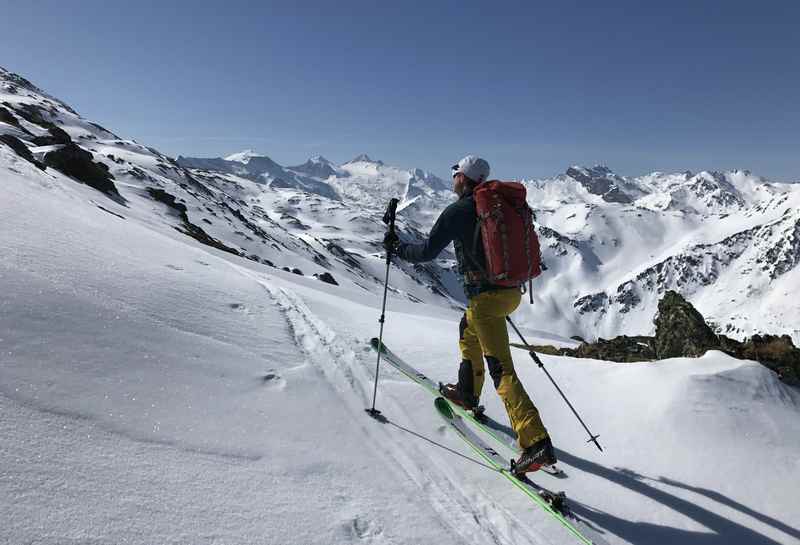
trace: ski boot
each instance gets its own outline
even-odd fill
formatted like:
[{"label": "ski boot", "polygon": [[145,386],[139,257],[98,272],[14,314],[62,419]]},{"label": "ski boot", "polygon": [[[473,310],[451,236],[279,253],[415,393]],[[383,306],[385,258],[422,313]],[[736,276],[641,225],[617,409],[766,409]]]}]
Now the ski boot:
[{"label": "ski boot", "polygon": [[535,444],[525,449],[517,460],[511,460],[511,472],[518,476],[524,475],[525,473],[537,471],[543,467],[556,465],[557,461],[552,443],[548,435]]},{"label": "ski boot", "polygon": [[484,413],[484,407],[478,404],[478,398],[474,396],[463,393],[456,384],[447,384],[439,383],[439,390],[441,395],[453,403],[463,408],[468,411],[472,412],[473,416],[478,420],[485,418]]}]

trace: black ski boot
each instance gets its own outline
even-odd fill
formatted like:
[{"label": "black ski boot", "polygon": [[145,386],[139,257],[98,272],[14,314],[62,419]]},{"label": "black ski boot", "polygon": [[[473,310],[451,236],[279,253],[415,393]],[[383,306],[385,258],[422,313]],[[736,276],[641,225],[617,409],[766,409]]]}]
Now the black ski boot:
[{"label": "black ski boot", "polygon": [[511,465],[511,472],[518,476],[524,475],[525,473],[538,471],[544,466],[551,466],[557,463],[555,453],[549,435],[534,444],[525,449],[516,461],[512,460]]}]

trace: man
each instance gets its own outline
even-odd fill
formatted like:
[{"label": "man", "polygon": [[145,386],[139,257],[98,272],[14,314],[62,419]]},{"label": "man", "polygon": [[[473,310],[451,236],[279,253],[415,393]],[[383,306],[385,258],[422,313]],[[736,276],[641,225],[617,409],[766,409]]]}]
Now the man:
[{"label": "man", "polygon": [[434,259],[451,241],[454,245],[458,266],[469,303],[461,322],[459,346],[462,359],[456,384],[446,384],[441,393],[453,402],[469,410],[476,409],[484,381],[484,357],[494,385],[503,402],[523,453],[514,466],[518,474],[539,470],[544,465],[556,464],[556,459],[551,441],[538,413],[514,371],[505,319],[520,305],[521,289],[496,286],[489,283],[483,272],[486,268],[485,252],[480,239],[475,239],[475,228],[478,220],[473,190],[489,177],[490,167],[484,159],[469,155],[453,166],[453,190],[460,198],[445,209],[437,220],[426,241],[420,244],[403,244],[394,233],[388,233],[384,239],[384,248],[408,262],[422,262]]}]

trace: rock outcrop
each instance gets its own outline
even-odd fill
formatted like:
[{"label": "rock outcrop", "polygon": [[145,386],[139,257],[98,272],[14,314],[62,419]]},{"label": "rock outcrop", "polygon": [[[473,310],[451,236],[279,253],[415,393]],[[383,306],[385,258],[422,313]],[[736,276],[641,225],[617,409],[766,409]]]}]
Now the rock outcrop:
[{"label": "rock outcrop", "polygon": [[65,174],[108,195],[121,198],[113,181],[113,177],[105,164],[94,162],[92,154],[73,143],[70,143],[56,150],[46,153],[43,160],[44,164]]},{"label": "rock outcrop", "polygon": [[704,354],[707,350],[720,348],[720,343],[714,331],[708,326],[703,317],[691,304],[675,291],[667,291],[658,304],[658,313],[654,320],[656,330],[654,342],[655,354],[658,359],[662,359],[674,357],[698,357]]},{"label": "rock outcrop", "polygon": [[763,335],[755,335],[742,342],[720,335],[720,349],[737,358],[757,361],[776,372],[783,381],[800,387],[800,349],[795,347],[790,336],[785,334],[780,336],[767,334]]},{"label": "rock outcrop", "polygon": [[313,276],[323,282],[333,285],[339,285],[333,276],[328,272],[321,273],[315,273]]},{"label": "rock outcrop", "polygon": [[708,350],[720,350],[736,358],[756,361],[776,372],[783,381],[800,387],[800,349],[795,347],[789,335],[754,335],[743,342],[715,333],[696,309],[677,292],[668,291],[658,304],[658,313],[654,320],[656,327],[656,336],[619,336],[609,340],[601,338],[592,343],[584,342],[576,349],[548,346],[532,346],[535,351],[547,354],[596,359],[623,363],[646,361],[676,357],[700,357]]},{"label": "rock outcrop", "polygon": [[21,158],[33,164],[38,168],[43,170],[47,167],[36,160],[26,145],[20,140],[14,136],[9,134],[0,134],[0,142],[8,146]]}]

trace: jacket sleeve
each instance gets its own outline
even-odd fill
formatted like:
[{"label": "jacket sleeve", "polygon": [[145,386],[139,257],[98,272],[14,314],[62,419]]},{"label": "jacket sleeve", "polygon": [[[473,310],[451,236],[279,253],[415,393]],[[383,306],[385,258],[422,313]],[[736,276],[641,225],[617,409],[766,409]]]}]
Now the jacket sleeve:
[{"label": "jacket sleeve", "polygon": [[417,244],[402,244],[398,249],[397,255],[404,260],[414,263],[429,261],[435,258],[448,244],[454,240],[459,231],[459,223],[457,219],[456,209],[453,205],[449,205],[442,213],[431,230],[427,239],[423,243]]}]

